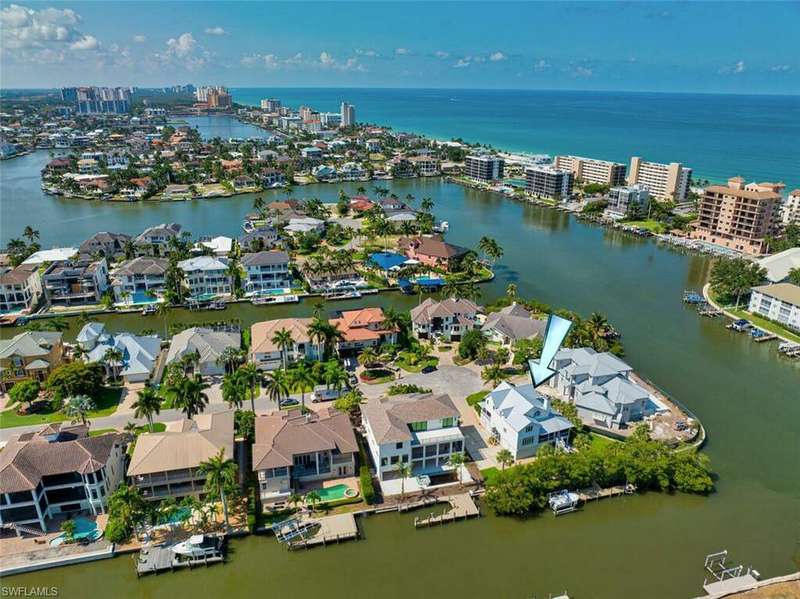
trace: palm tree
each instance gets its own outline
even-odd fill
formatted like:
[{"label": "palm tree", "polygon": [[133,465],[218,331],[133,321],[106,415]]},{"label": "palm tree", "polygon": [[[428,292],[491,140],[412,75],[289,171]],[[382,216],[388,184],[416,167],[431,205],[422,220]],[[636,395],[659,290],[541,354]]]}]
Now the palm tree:
[{"label": "palm tree", "polygon": [[317,348],[317,357],[318,361],[322,361],[324,344],[328,325],[326,321],[321,320],[319,317],[315,317],[312,322],[308,325],[307,330],[308,335],[311,342],[316,344]]},{"label": "palm tree", "polygon": [[518,289],[516,283],[509,283],[506,289],[506,294],[509,300],[514,301],[517,297],[517,293]]},{"label": "palm tree", "polygon": [[502,448],[504,449],[499,450],[496,456],[497,462],[501,465],[501,469],[505,470],[506,466],[512,464],[514,460],[512,453],[508,449]]},{"label": "palm tree", "polygon": [[123,428],[124,432],[130,435],[135,435],[136,431],[137,427],[138,428],[136,423],[132,421],[128,421]]},{"label": "palm tree", "polygon": [[147,419],[149,431],[153,433],[154,415],[160,414],[161,404],[161,399],[152,387],[147,386],[137,392],[137,401],[132,404],[135,418],[143,418]]},{"label": "palm tree", "polygon": [[243,383],[249,390],[251,405],[251,411],[255,414],[255,406],[254,402],[257,388],[260,390],[261,374],[256,365],[252,363],[248,363],[240,368],[237,373],[241,378]]},{"label": "palm tree", "polygon": [[403,502],[405,497],[405,493],[404,486],[405,479],[410,477],[412,472],[410,465],[405,462],[401,461],[395,465],[395,469],[401,479],[401,502]]},{"label": "palm tree", "polygon": [[289,378],[285,371],[274,371],[267,374],[264,381],[264,385],[268,398],[273,401],[279,406],[282,399],[288,398],[290,391],[290,383]]},{"label": "palm tree", "polygon": [[203,381],[202,377],[198,373],[193,377],[185,377],[179,383],[177,391],[178,393],[175,402],[175,407],[184,412],[187,418],[191,419],[196,415],[203,412],[210,399],[204,391],[209,388],[209,384]]},{"label": "palm tree", "polygon": [[302,496],[296,493],[297,492],[292,492],[286,501],[296,509],[297,504],[301,502],[302,502]]},{"label": "palm tree", "polygon": [[326,384],[326,388],[329,389],[332,387],[337,391],[341,391],[341,390],[347,382],[349,377],[347,371],[338,362],[333,361],[326,363],[323,376]]},{"label": "palm tree", "polygon": [[244,396],[246,392],[246,387],[241,376],[236,372],[224,375],[221,387],[222,395],[223,399],[231,408],[240,409],[242,405]]},{"label": "palm tree", "polygon": [[164,332],[164,338],[166,339],[168,335],[167,324],[167,317],[169,312],[169,308],[166,302],[157,302],[155,308],[155,315],[163,318]]},{"label": "palm tree", "polygon": [[276,345],[281,352],[283,365],[283,370],[286,371],[288,358],[288,353],[294,346],[294,340],[290,331],[283,328],[275,332],[275,333],[271,339],[271,342]]},{"label": "palm tree", "polygon": [[482,369],[481,376],[484,381],[495,387],[503,380],[503,370],[499,364],[491,364]]},{"label": "palm tree", "polygon": [[373,347],[367,347],[359,354],[358,359],[359,364],[360,364],[366,368],[373,364],[377,361],[377,355]]},{"label": "palm tree", "polygon": [[301,394],[301,405],[305,411],[305,392],[308,390],[313,389],[315,382],[312,372],[304,362],[300,362],[290,373],[291,381],[294,386],[300,388]]},{"label": "palm tree", "polygon": [[103,361],[109,366],[114,381],[116,381],[118,377],[118,370],[124,357],[123,353],[116,347],[107,349],[103,357]]},{"label": "palm tree", "polygon": [[605,339],[608,335],[610,328],[610,326],[605,316],[598,312],[593,312],[590,316],[588,320],[584,321],[588,330],[594,342],[600,339]]},{"label": "palm tree", "polygon": [[29,225],[24,228],[23,235],[30,243],[32,243],[40,238],[40,232],[34,229]]},{"label": "palm tree", "polygon": [[64,407],[64,413],[71,418],[73,423],[80,421],[84,426],[89,424],[87,417],[87,415],[96,408],[95,403],[92,399],[85,395],[78,395],[68,399]]},{"label": "palm tree", "polygon": [[344,340],[344,335],[338,327],[337,325],[332,324],[329,322],[324,322],[324,340],[326,359],[332,352],[336,345]]},{"label": "palm tree", "polygon": [[311,510],[314,511],[315,509],[315,505],[322,499],[320,494],[315,489],[305,495],[305,500],[307,504],[310,504]]},{"label": "palm tree", "polygon": [[240,349],[230,346],[225,348],[217,359],[216,362],[217,366],[224,365],[226,374],[231,374],[235,372],[237,364],[241,362],[243,357],[243,353]]},{"label": "palm tree", "polygon": [[459,485],[463,485],[462,478],[462,466],[466,463],[466,459],[463,453],[456,453],[451,455],[449,459],[449,463],[454,469],[458,470]]},{"label": "palm tree", "polygon": [[223,447],[217,455],[200,464],[199,469],[206,476],[205,489],[209,492],[216,492],[219,496],[222,504],[224,520],[227,530],[230,530],[226,491],[234,488],[236,483],[237,471],[237,466],[233,460],[225,457],[224,452]]},{"label": "palm tree", "polygon": [[421,202],[420,207],[421,211],[426,213],[430,213],[434,205],[433,200],[429,197],[424,197]]}]

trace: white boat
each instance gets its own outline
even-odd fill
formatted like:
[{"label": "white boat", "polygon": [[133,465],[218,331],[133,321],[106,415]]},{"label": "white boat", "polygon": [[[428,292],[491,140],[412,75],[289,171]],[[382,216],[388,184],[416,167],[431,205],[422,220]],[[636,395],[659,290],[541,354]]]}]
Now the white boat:
[{"label": "white boat", "polygon": [[355,289],[339,289],[331,291],[325,293],[324,298],[328,300],[358,299],[362,297],[362,293]]},{"label": "white boat", "polygon": [[444,233],[448,232],[449,228],[449,222],[447,221],[441,221],[441,222],[433,226],[433,231],[439,233]]},{"label": "white boat", "polygon": [[218,537],[207,537],[204,535],[200,534],[198,535],[193,535],[188,539],[178,543],[171,547],[171,550],[178,555],[190,557],[198,557],[218,555],[220,551],[221,539]]},{"label": "white boat", "polygon": [[299,296],[292,294],[288,294],[286,295],[258,296],[251,298],[251,303],[255,305],[283,304],[286,303],[295,303],[299,302]]},{"label": "white boat", "polygon": [[580,499],[579,494],[565,490],[550,493],[548,500],[548,504],[556,516],[568,513],[576,510]]}]

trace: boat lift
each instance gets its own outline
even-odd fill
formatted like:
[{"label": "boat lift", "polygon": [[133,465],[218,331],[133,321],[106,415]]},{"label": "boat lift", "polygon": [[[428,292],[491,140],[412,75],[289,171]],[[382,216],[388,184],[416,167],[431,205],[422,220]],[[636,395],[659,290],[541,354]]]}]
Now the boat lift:
[{"label": "boat lift", "polygon": [[309,520],[302,521],[295,518],[290,518],[276,523],[271,526],[277,540],[282,543],[288,543],[298,538],[305,538],[311,534],[312,530],[316,528],[319,524],[318,522]]},{"label": "boat lift", "polygon": [[555,516],[558,516],[576,511],[581,497],[576,493],[564,489],[562,490],[550,493],[548,497],[548,503]]}]

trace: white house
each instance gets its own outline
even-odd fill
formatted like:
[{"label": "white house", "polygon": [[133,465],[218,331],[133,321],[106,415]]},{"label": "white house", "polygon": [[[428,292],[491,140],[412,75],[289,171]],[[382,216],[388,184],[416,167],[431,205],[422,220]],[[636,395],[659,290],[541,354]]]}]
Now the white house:
[{"label": "white house", "polygon": [[225,350],[230,347],[238,350],[241,345],[241,335],[237,332],[219,331],[198,327],[192,327],[179,333],[172,338],[166,361],[167,365],[179,360],[188,354],[195,353],[199,356],[198,365],[198,370],[201,375],[210,376],[218,376],[224,374],[224,365],[218,362]]},{"label": "white house", "polygon": [[226,259],[210,256],[199,256],[178,262],[178,266],[183,272],[192,297],[225,295],[229,295],[233,292],[231,278],[228,274],[228,264]]},{"label": "white house", "polygon": [[412,331],[415,337],[425,339],[441,336],[446,341],[459,340],[463,334],[469,330],[476,328],[476,318],[480,308],[474,303],[468,300],[449,298],[441,301],[437,301],[429,297],[418,306],[410,310],[412,326]]},{"label": "white house", "polygon": [[451,471],[450,460],[452,455],[464,453],[464,436],[459,426],[459,412],[447,394],[409,394],[373,399],[362,405],[362,419],[370,452],[377,469],[378,476],[381,481],[396,478],[395,471],[398,463],[410,464],[413,474],[439,474]]},{"label": "white house", "polygon": [[147,382],[153,372],[161,347],[161,341],[156,335],[142,336],[135,335],[126,332],[114,334],[106,332],[104,324],[95,322],[85,324],[76,338],[77,343],[86,353],[85,360],[90,363],[103,361],[108,350],[113,348],[121,352],[122,358],[118,368],[118,373],[126,383]]},{"label": "white house", "polygon": [[573,424],[553,409],[549,399],[537,392],[531,383],[517,386],[503,381],[480,402],[480,418],[481,422],[502,447],[510,451],[515,460],[535,455],[541,444],[567,444]]},{"label": "white house", "polygon": [[[312,343],[308,331],[308,326],[312,323],[312,318],[285,318],[254,323],[251,328],[251,342],[249,358],[260,370],[273,370],[281,367],[284,359],[289,363],[299,360],[308,359],[314,360],[319,357],[319,353],[323,348],[316,343]],[[292,346],[284,350],[272,341],[277,332],[285,330],[291,336]]]},{"label": "white house", "polygon": [[262,292],[274,289],[287,289],[291,287],[292,279],[289,269],[290,257],[285,251],[263,251],[243,255],[241,265],[245,271],[244,289],[246,295],[257,295]]},{"label": "white house", "polygon": [[118,267],[112,271],[112,284],[116,301],[128,303],[142,303],[146,301],[152,301],[147,296],[148,292],[156,293],[163,289],[165,281],[165,275],[169,262],[163,258],[138,257],[131,260],[124,261]]},{"label": "white house", "polygon": [[766,285],[752,288],[748,310],[753,313],[777,322],[785,326],[800,331],[800,286],[789,283],[777,283],[779,284]]}]

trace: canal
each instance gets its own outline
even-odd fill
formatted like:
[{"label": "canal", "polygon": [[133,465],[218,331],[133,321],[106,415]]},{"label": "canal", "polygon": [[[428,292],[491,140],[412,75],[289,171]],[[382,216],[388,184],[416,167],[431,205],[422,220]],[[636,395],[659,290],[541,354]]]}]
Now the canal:
[{"label": "canal", "polygon": [[[703,555],[723,549],[770,577],[797,569],[797,522],[800,511],[800,365],[779,358],[773,343],[757,344],[711,320],[701,318],[680,303],[683,288],[700,288],[711,266],[708,258],[681,254],[645,240],[579,222],[567,215],[433,180],[382,182],[400,196],[433,197],[437,217],[450,223],[449,241],[473,248],[483,234],[495,238],[505,250],[494,281],[482,287],[485,302],[503,293],[508,283],[517,283],[520,294],[581,312],[601,311],[622,331],[629,363],[696,413],[708,430],[707,452],[718,476],[716,492],[709,497],[656,494],[605,500],[557,520],[548,514],[526,520],[488,517],[434,529],[414,530],[412,514],[376,516],[361,521],[364,540],[306,552],[288,553],[269,538],[252,537],[232,542],[229,562],[223,566],[137,580],[131,557],[13,577],[9,584],[58,586],[62,597],[81,597],[112,585],[118,597],[252,596],[401,597],[409,596],[530,598],[568,590],[572,596],[597,598],[636,597],[668,598],[693,596],[701,592]],[[48,159],[45,152],[1,163],[0,234],[4,243],[30,223],[41,231],[43,246],[77,244],[99,229],[132,233],[164,220],[179,222],[194,234],[239,234],[242,216],[252,209],[252,196],[180,203],[116,205],[51,198],[38,191],[38,167]],[[312,312],[311,301],[289,306],[236,305],[223,312],[192,313],[176,310],[168,318],[188,321],[239,317],[244,323]],[[104,317],[110,329],[163,330],[161,320],[136,314]],[[417,299],[392,293],[351,303],[329,304],[326,309],[376,304],[408,309]],[[339,185],[296,188],[294,195],[336,201]],[[68,338],[76,333],[78,319],[73,319]],[[353,194],[358,183],[340,186]],[[277,191],[264,197],[283,197]]]}]

